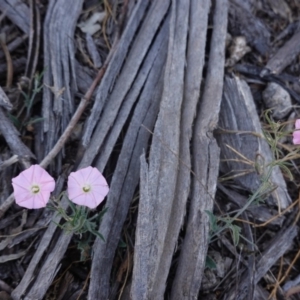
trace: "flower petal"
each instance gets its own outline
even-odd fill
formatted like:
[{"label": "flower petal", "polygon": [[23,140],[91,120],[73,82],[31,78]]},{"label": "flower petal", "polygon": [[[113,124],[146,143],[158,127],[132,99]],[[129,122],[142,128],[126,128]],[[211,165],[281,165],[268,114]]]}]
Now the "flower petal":
[{"label": "flower petal", "polygon": [[92,185],[97,184],[107,185],[107,182],[103,175],[101,174],[97,168],[93,168],[91,175],[89,179],[89,181]]},{"label": "flower petal", "polygon": [[294,145],[299,144],[300,144],[300,131],[294,131],[293,134],[293,144],[296,144]]},{"label": "flower petal", "polygon": [[[76,204],[86,206],[90,208],[94,208],[98,206],[102,202],[104,198],[107,194],[109,190],[109,188],[105,179],[102,175],[97,168],[93,168],[89,166],[89,167],[71,173],[68,179],[68,195],[70,200]],[[91,191],[87,193],[83,191],[82,187],[87,184],[91,186]]]},{"label": "flower petal", "polygon": [[72,199],[72,203],[73,202],[76,204],[84,206],[86,206],[90,207],[86,204],[90,201],[87,200],[88,197],[87,194],[82,194],[80,195],[79,195],[76,197]]},{"label": "flower petal", "polygon": [[[98,186],[93,186],[93,190],[92,192],[100,197],[102,197],[104,199],[107,194],[108,194],[109,190],[109,189],[108,185],[96,185]],[[102,200],[101,198],[100,203]]]},{"label": "flower petal", "polygon": [[83,182],[87,182],[92,172],[93,169],[90,165],[89,167],[82,169],[76,172],[76,174],[80,179],[81,177],[81,183]]},{"label": "flower petal", "polygon": [[16,177],[12,179],[12,183],[16,185],[21,188],[28,189],[28,188],[31,184],[31,181],[28,180],[27,176],[23,174],[23,172],[21,173]]},{"label": "flower petal", "polygon": [[72,199],[80,196],[85,194],[80,186],[69,186],[68,189],[68,195],[69,199]]},{"label": "flower petal", "polygon": [[33,204],[35,209],[41,208],[46,206],[47,203],[50,197],[50,193],[40,193],[36,195],[35,194]]},{"label": "flower petal", "polygon": [[[50,193],[54,190],[55,186],[55,182],[53,178],[42,168],[38,165],[34,165],[20,173],[18,176],[12,179],[12,183],[14,190],[14,194],[16,202],[19,205],[30,209],[34,209],[38,208],[45,207],[50,197]],[[33,194],[31,190],[33,185],[39,186],[40,190],[37,194]]]}]

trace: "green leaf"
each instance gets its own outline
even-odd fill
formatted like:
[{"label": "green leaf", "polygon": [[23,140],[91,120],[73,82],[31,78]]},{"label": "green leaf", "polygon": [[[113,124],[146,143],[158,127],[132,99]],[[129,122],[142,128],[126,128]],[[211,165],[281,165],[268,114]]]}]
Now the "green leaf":
[{"label": "green leaf", "polygon": [[108,207],[105,207],[99,214],[99,218],[101,219],[108,210]]},{"label": "green leaf", "polygon": [[239,226],[232,224],[230,224],[229,228],[231,229],[232,233],[233,242],[236,247],[239,243],[240,235],[241,228]]},{"label": "green leaf", "polygon": [[100,238],[104,243],[105,241],[105,240],[102,234],[101,234],[97,231],[94,230],[90,232],[92,233],[96,236]]},{"label": "green leaf", "polygon": [[127,244],[121,239],[120,239],[118,247],[121,248],[127,248]]},{"label": "green leaf", "polygon": [[29,120],[29,121],[25,123],[25,126],[32,124],[34,124],[42,121],[45,119],[42,117],[35,117],[37,118],[33,118]]},{"label": "green leaf", "polygon": [[14,116],[12,114],[8,113],[8,115],[11,121],[12,121],[16,128],[20,129],[21,125],[20,121]]},{"label": "green leaf", "polygon": [[214,260],[208,255],[207,255],[205,264],[205,268],[209,268],[209,269],[213,270],[217,268],[217,266]]},{"label": "green leaf", "polygon": [[209,218],[210,224],[211,229],[209,229],[213,232],[217,232],[219,230],[219,226],[217,224],[218,220],[217,218],[211,211],[205,210],[205,211],[207,214]]}]

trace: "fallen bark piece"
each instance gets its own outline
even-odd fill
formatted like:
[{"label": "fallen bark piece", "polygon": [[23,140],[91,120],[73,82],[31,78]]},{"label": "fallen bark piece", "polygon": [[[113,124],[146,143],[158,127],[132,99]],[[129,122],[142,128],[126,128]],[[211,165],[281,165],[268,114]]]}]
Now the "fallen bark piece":
[{"label": "fallen bark piece", "polygon": [[[43,157],[49,153],[66,128],[70,120],[75,108],[74,101],[74,95],[77,88],[76,84],[75,51],[75,46],[72,40],[75,32],[77,20],[82,10],[83,0],[71,2],[60,0],[49,1],[47,12],[45,19],[43,31],[44,55],[44,72],[43,81],[44,85],[43,92],[43,103],[42,109],[44,133],[43,137],[44,149]],[[57,165],[56,171],[60,173],[62,154],[55,158]]]},{"label": "fallen bark piece", "polygon": [[300,52],[300,30],[297,31],[291,38],[290,40],[289,40],[270,58],[261,74],[262,77],[270,73],[274,74],[278,74],[282,72],[288,65],[290,65]]},{"label": "fallen bark piece", "polygon": [[18,155],[14,155],[10,157],[10,158],[0,162],[0,172],[7,168],[8,167],[16,163],[17,161],[18,163]]},{"label": "fallen bark piece", "polygon": [[[59,224],[61,220],[61,215],[53,216],[53,213],[46,213],[44,222],[37,222],[42,226],[47,224],[51,217],[53,222],[50,223],[41,240],[31,260],[21,281],[12,293],[13,300],[18,300],[22,298],[22,296],[30,294],[30,288],[34,285],[43,287],[41,293],[39,294],[40,298],[36,297],[30,299],[42,299],[52,282],[46,274],[49,270],[50,273],[57,269],[61,258],[64,253],[65,248],[61,245],[53,249],[51,247],[51,241],[53,248],[57,241],[52,242],[54,234],[57,230],[57,224]],[[61,176],[56,182],[56,196],[61,192],[64,186],[65,176]],[[72,236],[72,234],[66,235],[62,234],[65,239],[62,241],[66,248]],[[61,202],[61,206],[65,211],[68,207],[68,200],[64,197]],[[46,257],[44,262],[43,259],[47,253],[53,252],[52,260],[48,261]],[[69,173],[70,169],[66,169],[66,173]],[[41,271],[40,275],[36,278],[40,271]],[[57,254],[57,260],[54,259]],[[42,275],[45,274],[45,277]]]},{"label": "fallen bark piece", "polygon": [[230,0],[229,17],[229,32],[236,36],[241,35],[246,37],[247,41],[251,47],[255,48],[259,53],[263,55],[267,55],[270,50],[270,40],[271,34],[268,28],[263,21],[254,15],[250,2],[252,1],[238,0]]},{"label": "fallen bark piece", "polygon": [[[275,217],[278,213],[279,212],[274,209],[272,209],[269,207],[258,205],[254,205],[247,207],[246,212],[248,212],[249,218],[255,220],[253,221],[263,223],[267,222],[271,225],[275,225],[281,227],[286,217],[282,215]],[[233,190],[228,189],[223,186],[224,185],[218,184],[218,189],[219,189],[225,194],[229,201],[230,201],[235,204],[239,207],[241,208],[247,206],[247,202],[250,200],[247,197],[240,194]]]},{"label": "fallen bark piece", "polygon": [[[95,102],[98,106],[98,108],[94,105],[95,109],[92,110],[91,116],[88,120],[86,125],[87,131],[84,133],[83,142],[88,138],[88,133],[89,129],[93,130],[92,124],[97,125],[91,140],[80,163],[80,167],[85,167],[90,165],[98,153],[106,137],[116,120],[119,111],[125,100],[127,95],[135,80],[141,66],[165,16],[169,5],[169,1],[153,1],[138,33],[135,37],[121,71],[118,75],[116,82],[115,79],[117,74],[111,71],[110,77],[110,81],[107,82],[108,78],[104,77],[99,88]],[[103,94],[100,95],[101,99],[97,99],[101,86],[108,93],[113,81],[114,85],[110,95],[105,99],[103,99]],[[119,55],[112,58],[112,65],[115,64],[114,68],[111,66],[112,69],[120,67],[120,54],[118,50]],[[98,118],[96,114],[100,107],[103,111],[98,123],[94,121]],[[120,49],[127,50],[127,48],[124,49],[124,40],[120,41]],[[130,21],[131,26],[135,26],[136,24]],[[109,86],[103,86],[105,81]],[[102,100],[107,102],[103,108],[104,103]]]},{"label": "fallen bark piece", "polygon": [[252,95],[249,87],[246,82],[235,76],[232,79],[227,76],[225,80],[223,99],[221,110],[219,126],[223,132],[217,135],[218,143],[221,149],[221,156],[223,160],[220,166],[221,170],[252,193],[256,192],[260,188],[262,188],[262,176],[268,176],[267,181],[265,180],[266,187],[264,192],[271,193],[272,197],[268,197],[267,200],[271,204],[279,207],[279,209],[285,209],[291,204],[291,200],[288,194],[286,184],[282,174],[278,166],[269,165],[275,160],[268,144],[263,137],[263,133]]},{"label": "fallen bark piece", "polygon": [[[140,102],[140,95],[145,93],[145,86],[151,90],[149,80],[152,79],[153,75],[149,75],[153,73],[153,69],[156,68],[159,75],[160,69],[161,68],[156,66],[159,60],[161,64],[165,64],[165,59],[161,57],[165,53],[166,43],[168,40],[168,26],[169,22],[165,20],[158,34],[142,64],[138,73],[129,91],[125,97],[116,118],[108,135],[100,149],[96,164],[100,171],[104,170],[107,163],[119,136],[129,116],[133,106],[137,101]],[[101,126],[97,126],[97,131],[101,133],[102,129]],[[109,118],[105,119],[109,122]],[[95,139],[99,144],[99,140]],[[125,74],[126,70],[124,70]]]},{"label": "fallen bark piece", "polygon": [[[53,280],[60,268],[60,262],[68,246],[73,235],[63,232],[59,237],[55,244],[54,248],[52,250],[44,261],[39,273],[35,279],[33,285],[31,286],[29,291],[24,298],[24,300],[42,299],[46,293]],[[16,297],[13,299],[21,299]]]},{"label": "fallen bark piece", "polygon": [[[108,210],[102,220],[99,231],[105,237],[105,242],[97,238],[93,248],[94,256],[92,263],[91,278],[88,299],[107,299],[109,294],[111,274],[114,258],[119,242],[123,225],[126,219],[130,204],[134,196],[135,191],[139,181],[139,162],[138,158],[147,147],[148,140],[154,125],[160,102],[162,86],[162,72],[166,59],[168,35],[168,21],[162,27],[143,64],[132,88],[135,92],[138,88],[138,93],[133,93],[129,92],[130,97],[128,97],[125,104],[129,103],[136,100],[138,101],[123,143],[122,148],[112,180],[106,204]],[[127,119],[119,115],[117,121],[111,131],[104,148],[100,155],[96,165],[101,171],[107,163],[107,154],[111,154],[117,138],[119,135],[118,130],[122,128],[119,124]],[[143,88],[140,92],[140,83],[141,79],[143,83]],[[147,79],[143,77],[147,74]]]},{"label": "fallen bark piece", "polygon": [[186,204],[190,192],[191,178],[191,152],[190,145],[193,129],[193,122],[196,115],[197,105],[199,101],[200,91],[205,54],[206,37],[208,24],[208,18],[210,6],[210,1],[206,0],[190,1],[189,24],[189,38],[187,42],[185,75],[184,82],[184,86],[183,103],[181,113],[179,148],[179,165],[177,173],[176,189],[167,230],[166,237],[163,243],[163,251],[160,260],[157,273],[158,275],[155,279],[154,285],[158,298],[162,297],[165,289],[172,261],[173,255],[175,251],[180,231],[182,227],[184,218],[186,211]]},{"label": "fallen bark piece", "polygon": [[172,286],[171,297],[172,300],[193,299],[197,299],[201,284],[209,241],[209,219],[206,211],[212,211],[219,170],[219,159],[220,151],[216,141],[213,136],[213,132],[218,123],[218,119],[222,97],[224,69],[225,61],[225,42],[227,27],[227,20],[228,4],[227,0],[217,0],[215,6],[213,22],[213,31],[210,48],[210,52],[207,73],[204,89],[196,119],[193,134],[192,146],[193,156],[192,167],[193,173],[192,180],[191,199],[185,237],[182,245],[177,269],[174,281]]},{"label": "fallen bark piece", "polygon": [[30,83],[28,87],[27,93],[31,94],[31,90],[34,76],[36,72],[39,55],[40,47],[40,39],[41,29],[40,12],[35,0],[30,0],[30,25],[29,42],[29,46],[28,50],[26,67],[25,72],[25,77],[29,79]]},{"label": "fallen bark piece", "polygon": [[13,107],[13,106],[10,101],[6,94],[0,86],[0,106],[4,107],[5,109],[10,111]]},{"label": "fallen bark piece", "polygon": [[[298,228],[292,224],[290,227],[282,229],[270,242],[266,249],[260,258],[257,259],[256,268],[254,272],[254,285],[256,285],[260,280],[270,269],[277,261],[292,245],[294,239],[298,233]],[[247,268],[243,275],[241,280],[238,285],[238,290],[235,284],[228,293],[225,298],[227,300],[241,300],[245,299],[248,293],[248,284],[249,286],[248,277],[248,270]]]},{"label": "fallen bark piece", "polygon": [[35,156],[31,151],[22,141],[19,137],[20,134],[14,126],[6,116],[1,107],[0,108],[0,131],[4,137],[8,145],[13,153],[14,154],[18,155],[19,158],[23,157],[28,159],[31,158],[35,158]]},{"label": "fallen bark piece", "polygon": [[0,1],[0,10],[15,24],[25,33],[29,36],[30,24],[30,20],[28,16],[30,15],[30,12],[28,7],[23,1],[19,0],[4,0]]},{"label": "fallen bark piece", "polygon": [[96,92],[96,98],[90,115],[86,123],[86,127],[83,138],[83,144],[86,148],[90,142],[91,137],[97,123],[104,107],[104,105],[107,101],[107,99],[123,65],[130,46],[139,27],[142,23],[145,16],[146,10],[149,4],[149,0],[140,0],[135,6],[129,20],[127,25],[120,39],[118,48],[114,54],[113,53],[112,62],[108,67],[106,72]]},{"label": "fallen bark piece", "polygon": [[[185,58],[189,16],[190,1],[172,1],[167,62],[164,77],[164,85],[162,99],[160,109],[154,130],[147,173],[149,179],[146,187],[141,187],[141,189],[148,189],[154,212],[147,217],[151,218],[146,221],[139,218],[139,222],[152,222],[151,232],[142,232],[146,229],[143,223],[137,233],[142,236],[137,238],[140,247],[140,239],[145,235],[152,238],[147,242],[148,248],[144,256],[139,250],[136,254],[134,259],[137,263],[145,258],[144,268],[138,265],[134,268],[138,272],[134,277],[132,296],[137,300],[142,296],[145,299],[162,299],[165,291],[165,276],[161,277],[159,272],[167,231],[175,194],[176,183],[179,160],[179,148],[180,126],[181,113],[183,97],[183,88],[185,65]],[[141,280],[136,276],[142,272],[146,277],[141,284],[135,281]],[[143,194],[139,201],[148,201],[148,199],[142,199]]]}]

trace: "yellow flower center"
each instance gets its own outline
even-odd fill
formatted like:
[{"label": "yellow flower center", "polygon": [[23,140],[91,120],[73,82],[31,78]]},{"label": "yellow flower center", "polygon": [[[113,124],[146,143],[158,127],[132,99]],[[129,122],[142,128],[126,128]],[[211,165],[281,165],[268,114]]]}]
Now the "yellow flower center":
[{"label": "yellow flower center", "polygon": [[35,194],[39,193],[40,189],[41,188],[37,185],[33,185],[31,188],[31,192],[34,194]]},{"label": "yellow flower center", "polygon": [[87,193],[91,190],[91,186],[87,184],[82,187],[84,188],[82,188],[85,193]]}]

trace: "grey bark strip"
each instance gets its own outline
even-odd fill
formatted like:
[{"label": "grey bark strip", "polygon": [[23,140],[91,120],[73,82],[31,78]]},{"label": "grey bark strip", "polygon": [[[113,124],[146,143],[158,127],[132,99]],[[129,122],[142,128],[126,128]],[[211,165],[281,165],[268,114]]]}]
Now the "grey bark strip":
[{"label": "grey bark strip", "polygon": [[[137,104],[127,132],[125,138],[112,181],[106,204],[108,211],[104,216],[99,230],[105,239],[105,243],[99,239],[95,242],[94,249],[94,257],[92,264],[91,278],[88,299],[107,299],[109,292],[110,275],[111,273],[115,251],[118,245],[122,228],[127,215],[130,204],[133,198],[136,187],[139,181],[139,162],[138,158],[142,153],[143,149],[147,148],[148,140],[156,118],[161,97],[162,83],[161,76],[166,57],[167,47],[167,36],[168,30],[167,23],[161,30],[163,41],[156,59],[152,64],[151,70]],[[155,52],[156,52],[154,45],[150,52]],[[143,76],[143,70],[138,76]],[[102,163],[100,154],[100,166]],[[109,134],[114,135],[113,131]],[[152,56],[149,52],[148,56]],[[105,157],[105,153],[101,154]]]},{"label": "grey bark strip", "polygon": [[115,84],[112,92],[109,96],[102,115],[98,123],[97,128],[88,147],[85,152],[80,165],[81,167],[85,167],[91,164],[98,153],[101,146],[110,129],[115,121],[119,110],[136,77],[136,76],[143,61],[166,13],[169,6],[169,1],[153,1],[145,19],[133,43],[130,51],[118,79]]},{"label": "grey bark strip", "polygon": [[166,283],[170,268],[173,255],[185,213],[187,199],[190,191],[191,175],[191,164],[190,141],[192,134],[193,121],[196,114],[196,107],[199,99],[205,52],[206,38],[208,22],[209,7],[210,1],[206,0],[201,1],[197,0],[190,1],[189,18],[189,34],[187,44],[187,52],[184,86],[184,94],[180,128],[180,139],[179,162],[178,175],[176,185],[175,197],[172,208],[168,229],[164,243],[164,247],[159,266],[158,275],[155,280],[154,286],[157,293],[154,297],[161,298],[164,292]]},{"label": "grey bark strip", "polygon": [[264,70],[261,75],[272,73],[270,74],[278,74],[282,72],[285,68],[293,62],[295,58],[299,55],[300,51],[300,30],[298,30],[277,52],[270,58],[266,65]]},{"label": "grey bark strip", "polygon": [[146,10],[149,5],[149,0],[140,0],[136,5],[131,15],[127,25],[120,39],[119,46],[116,52],[112,58],[113,63],[109,65],[96,93],[96,98],[89,118],[88,119],[83,137],[83,145],[87,147],[90,141],[92,133],[99,119],[101,113],[103,109],[105,103],[119,73],[123,64],[127,54],[130,46],[139,27],[141,25],[142,21],[145,16]]},{"label": "grey bark strip", "polygon": [[[259,205],[261,206],[257,206],[253,205],[249,207],[248,207],[246,211],[249,215],[250,214],[253,219],[261,223],[263,223],[269,221],[276,215],[278,214],[278,210],[270,208],[270,207]],[[227,199],[236,205],[240,207],[242,207],[246,206],[249,199],[246,196],[236,192],[236,191],[225,188],[222,184],[218,184],[218,189],[220,190],[226,195]],[[280,228],[282,227],[283,221],[287,218],[283,215],[281,215],[271,221],[270,224],[278,226]]]},{"label": "grey bark strip", "polygon": [[5,263],[9,261],[16,260],[20,258],[25,255],[26,255],[27,251],[27,250],[20,252],[15,254],[3,255],[0,256],[0,264]]},{"label": "grey bark strip", "polygon": [[29,36],[30,25],[30,21],[28,17],[30,13],[28,6],[21,1],[19,0],[1,0],[0,3],[0,10],[15,24],[25,33]]},{"label": "grey bark strip", "polygon": [[31,151],[22,141],[19,137],[20,134],[11,122],[7,117],[3,111],[3,110],[0,106],[0,131],[5,139],[11,151],[19,157],[35,158],[35,156]]},{"label": "grey bark strip", "polygon": [[225,40],[227,29],[227,17],[228,5],[227,0],[217,0],[214,13],[214,22],[208,67],[204,90],[198,114],[196,118],[195,126],[193,134],[193,170],[195,174],[192,178],[192,196],[191,203],[185,236],[180,255],[178,266],[172,288],[171,299],[197,299],[204,269],[209,239],[209,220],[205,210],[213,211],[213,200],[216,189],[217,180],[219,169],[219,148],[212,134],[217,125],[222,95],[225,58]]},{"label": "grey bark strip", "polygon": [[[267,198],[268,203],[281,209],[285,209],[291,204],[291,200],[288,194],[286,184],[280,169],[278,166],[272,166],[268,165],[274,160],[274,158],[269,146],[264,138],[262,129],[250,89],[246,82],[236,77],[231,78],[225,77],[224,91],[219,124],[220,128],[231,131],[231,132],[221,132],[217,136],[218,141],[221,148],[222,158],[225,159],[220,166],[221,170],[226,173],[229,171],[231,176],[235,176],[234,180],[246,189],[252,192],[256,192],[261,187],[262,183],[261,178],[262,174],[266,175],[272,167],[271,175],[269,179],[270,187],[277,187],[271,194],[272,197]],[[254,168],[258,163],[262,169],[259,172]],[[248,162],[240,156],[236,153],[242,153]],[[231,150],[235,148],[236,154]],[[259,133],[262,137],[257,137]],[[240,170],[244,170],[242,174]]]},{"label": "grey bark strip", "polygon": [[230,0],[229,15],[229,23],[230,33],[234,34],[235,36],[242,35],[246,37],[248,43],[258,51],[261,55],[267,55],[270,51],[270,45],[271,33],[269,29],[264,22],[259,19],[253,12],[253,7],[251,1],[237,0]]},{"label": "grey bark strip", "polygon": [[[277,262],[280,257],[284,255],[287,250],[291,247],[294,239],[298,233],[298,229],[296,226],[292,225],[287,228],[284,228],[278,232],[276,236],[270,241],[266,247],[266,249],[260,258],[257,259],[256,268],[254,278],[254,285],[256,285],[272,266]],[[243,276],[238,286],[238,290],[236,290],[236,286],[232,287],[225,297],[225,299],[230,300],[242,300],[247,296],[249,283],[248,280],[247,271]]]},{"label": "grey bark strip", "polygon": [[[22,71],[26,63],[26,59],[25,57],[21,57],[19,58],[14,60],[13,63],[13,68],[15,73],[23,72]],[[1,79],[5,79],[6,78],[7,70],[7,63],[3,63],[5,64],[0,64],[0,77]]]},{"label": "grey bark strip", "polygon": [[9,111],[13,108],[13,106],[8,97],[0,85],[0,106],[4,108]]},{"label": "grey bark strip", "polygon": [[[12,293],[13,300],[21,299],[22,296],[26,294],[26,293],[33,281],[37,281],[36,274],[40,271],[38,268],[42,264],[41,272],[45,272],[49,266],[46,262],[41,263],[45,254],[49,251],[50,244],[53,240],[53,236],[57,228],[56,222],[58,224],[61,220],[61,216],[54,216],[53,221],[49,225],[42,238],[37,249],[34,254],[31,260],[21,281]],[[40,276],[37,286],[44,286],[45,292],[52,283],[46,275],[46,277]],[[58,194],[63,188],[64,178],[60,178],[57,182],[56,187],[58,187]],[[64,198],[61,204],[63,209],[67,209],[68,203],[66,199]],[[72,234],[68,235],[63,243],[67,244],[69,237],[71,240]],[[56,269],[60,261],[59,259],[54,267]],[[53,267],[53,265],[50,261],[51,267]],[[52,255],[56,256],[56,252]],[[58,253],[59,257],[62,254]],[[42,299],[43,297],[39,298]]]},{"label": "grey bark strip", "polygon": [[0,166],[0,172],[4,170],[8,167],[9,167],[14,164],[18,162],[18,156],[16,155],[14,155],[9,158],[3,161],[1,161]]},{"label": "grey bark strip", "polygon": [[[24,41],[29,37],[25,34],[22,34],[24,35],[17,37],[12,41],[9,44],[8,42],[7,48],[9,51],[11,53],[20,46],[23,45]],[[0,51],[0,59],[4,59],[3,58],[5,55],[3,51]]]},{"label": "grey bark strip", "polygon": [[[40,12],[35,0],[30,0],[30,26],[29,45],[28,50],[26,67],[25,72],[25,76],[31,80],[29,81],[32,81],[36,71],[38,61],[40,46],[41,21],[40,20]],[[29,91],[32,85],[32,82],[30,82],[29,89]]]},{"label": "grey bark strip", "polygon": [[24,300],[28,300],[43,299],[56,274],[60,268],[59,264],[65,253],[72,237],[72,234],[66,234],[64,231],[59,237],[56,242],[54,247],[45,260],[42,266],[38,275],[29,291],[25,296]]},{"label": "grey bark strip", "polygon": [[[183,99],[183,89],[187,35],[188,31],[189,9],[189,2],[172,1],[172,11],[170,23],[170,33],[167,64],[164,76],[164,87],[161,106],[153,135],[151,150],[150,154],[147,187],[141,186],[141,191],[145,189],[149,191],[146,198],[140,197],[140,202],[145,202],[149,201],[148,196],[150,196],[154,211],[152,215],[144,216],[150,220],[146,221],[139,217],[142,227],[138,231],[137,239],[142,240],[138,243],[141,248],[141,244],[144,235],[152,238],[146,242],[148,248],[145,255],[142,251],[135,253],[134,261],[139,262],[146,260],[145,266],[146,271],[137,266],[137,272],[143,274],[148,273],[146,279],[141,283],[136,281],[141,280],[134,275],[135,281],[133,285],[132,295],[137,299],[142,294],[145,299],[161,299],[164,291],[165,282],[160,283],[159,290],[156,290],[155,281],[160,275],[158,273],[161,260],[161,255],[163,251],[163,242],[166,237],[168,225],[173,203],[176,184],[177,172],[179,161],[179,145],[180,129],[181,107]],[[149,229],[142,225],[143,222],[154,223]],[[151,230],[151,232],[144,232],[144,230]],[[144,203],[140,205],[148,205]]]},{"label": "grey bark strip", "polygon": [[151,277],[151,244],[155,238],[155,236],[157,229],[153,221],[155,217],[154,209],[153,196],[150,190],[149,173],[148,165],[146,160],[144,152],[140,158],[141,162],[140,169],[140,199],[143,199],[139,203],[139,210],[136,230],[135,249],[134,257],[133,276],[131,288],[131,300],[148,299],[149,294],[148,287]]},{"label": "grey bark strip", "polygon": [[[45,20],[44,27],[44,66],[45,70],[44,74],[43,107],[45,149],[44,157],[51,150],[61,134],[65,129],[74,111],[74,94],[77,89],[75,73],[75,52],[74,45],[72,38],[74,34],[77,21],[82,8],[83,0],[72,2],[61,0],[56,1],[50,1]],[[58,165],[58,170],[60,170],[60,158],[57,159]]]},{"label": "grey bark strip", "polygon": [[[157,58],[157,56],[162,57],[158,52],[165,51],[165,44],[168,39],[168,28],[169,24],[168,20],[165,20],[150,50],[141,66],[138,74],[130,90],[124,99],[121,107],[116,118],[115,122],[112,127],[100,150],[99,156],[96,162],[98,169],[102,172],[104,169],[116,143],[118,138],[134,104],[138,100],[140,95],[143,91],[146,80],[149,80],[149,73],[153,71],[153,65],[155,61],[160,60],[163,65],[166,62],[160,58]],[[96,128],[97,131],[101,131],[103,127],[99,124]]]}]

